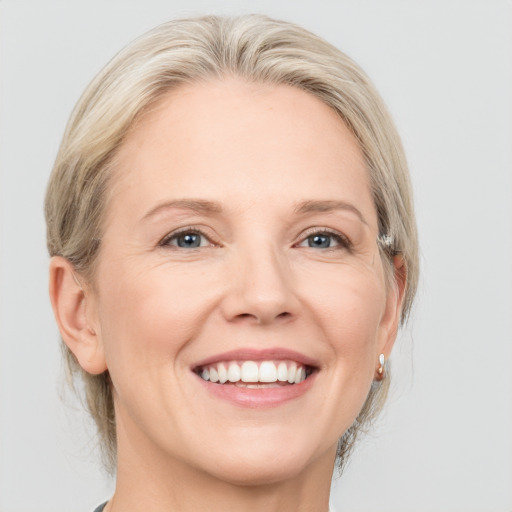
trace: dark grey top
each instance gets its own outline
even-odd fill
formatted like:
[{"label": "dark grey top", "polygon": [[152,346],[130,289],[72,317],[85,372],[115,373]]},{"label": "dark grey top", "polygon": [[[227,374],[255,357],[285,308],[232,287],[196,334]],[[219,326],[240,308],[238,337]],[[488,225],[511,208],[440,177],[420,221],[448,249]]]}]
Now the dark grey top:
[{"label": "dark grey top", "polygon": [[[108,502],[105,502],[94,510],[94,512],[101,512],[105,509],[104,508]],[[331,508],[329,508],[329,512],[333,512],[335,511]]]}]

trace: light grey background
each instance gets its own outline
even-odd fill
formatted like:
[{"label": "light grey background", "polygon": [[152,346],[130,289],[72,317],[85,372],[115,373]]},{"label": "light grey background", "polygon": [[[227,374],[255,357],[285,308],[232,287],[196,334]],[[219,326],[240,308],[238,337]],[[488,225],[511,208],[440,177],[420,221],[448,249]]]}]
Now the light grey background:
[{"label": "light grey background", "polygon": [[210,12],[235,14],[256,11],[294,21],[322,35],[358,61],[372,77],[394,115],[407,150],[414,184],[421,237],[423,275],[415,315],[393,354],[394,386],[388,406],[380,422],[359,446],[345,475],[334,486],[332,501],[338,512],[477,512],[512,511],[512,5],[511,1],[483,0],[408,1],[404,0],[222,1],[191,0],[85,1],[0,0],[0,485],[0,512],[87,512],[109,495],[112,485],[97,467],[94,441],[78,406],[64,408],[58,395],[61,372],[57,334],[47,297],[47,266],[42,209],[44,189],[68,115],[83,88],[105,62],[136,35],[172,17]]}]

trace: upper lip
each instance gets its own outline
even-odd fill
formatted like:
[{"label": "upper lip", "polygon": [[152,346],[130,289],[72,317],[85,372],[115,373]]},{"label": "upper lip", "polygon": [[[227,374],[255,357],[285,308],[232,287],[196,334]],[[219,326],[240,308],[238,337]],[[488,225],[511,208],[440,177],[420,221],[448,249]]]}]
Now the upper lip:
[{"label": "upper lip", "polygon": [[243,349],[237,349],[213,355],[194,364],[193,368],[206,366],[225,361],[243,361],[247,360],[254,361],[279,360],[291,360],[299,363],[305,366],[318,367],[319,363],[314,359],[299,352],[284,348],[255,349],[251,348],[245,348]]}]

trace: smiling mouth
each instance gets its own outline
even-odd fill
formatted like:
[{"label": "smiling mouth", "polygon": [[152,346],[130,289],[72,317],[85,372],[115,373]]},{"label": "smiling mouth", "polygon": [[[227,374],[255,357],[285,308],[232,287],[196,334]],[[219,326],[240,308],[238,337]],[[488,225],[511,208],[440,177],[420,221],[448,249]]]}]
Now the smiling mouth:
[{"label": "smiling mouth", "polygon": [[197,375],[205,381],[222,385],[234,385],[238,387],[242,387],[254,389],[285,386],[299,384],[308,378],[313,372],[315,368],[290,360],[281,360],[275,361],[271,360],[259,361],[245,360],[247,361],[225,361],[196,367],[194,370]]}]

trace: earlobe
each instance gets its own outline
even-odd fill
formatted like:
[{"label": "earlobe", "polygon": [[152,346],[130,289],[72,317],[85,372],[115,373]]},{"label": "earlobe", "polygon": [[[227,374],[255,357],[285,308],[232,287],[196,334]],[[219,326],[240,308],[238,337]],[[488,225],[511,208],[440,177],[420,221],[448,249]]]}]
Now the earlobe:
[{"label": "earlobe", "polygon": [[90,295],[83,287],[75,273],[72,265],[66,258],[56,256],[51,259],[50,264],[49,295],[54,313],[62,338],[67,346],[75,356],[81,367],[90,374],[102,374],[107,368],[100,336],[97,328],[93,325],[94,319],[88,303]]}]

